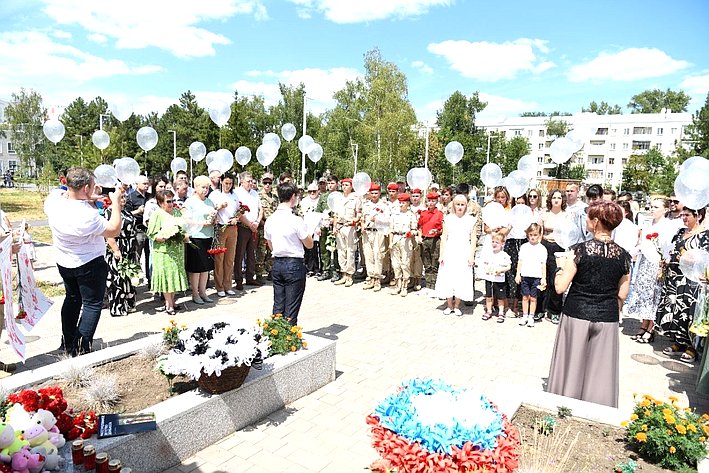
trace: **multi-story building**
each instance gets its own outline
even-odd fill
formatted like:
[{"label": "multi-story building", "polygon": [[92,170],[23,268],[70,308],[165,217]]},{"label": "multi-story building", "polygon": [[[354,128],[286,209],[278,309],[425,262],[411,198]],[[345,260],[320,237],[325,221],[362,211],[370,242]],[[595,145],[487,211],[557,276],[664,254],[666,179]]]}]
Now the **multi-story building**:
[{"label": "multi-story building", "polygon": [[[13,173],[19,169],[19,157],[14,148],[11,134],[7,127],[1,127],[4,128],[4,132],[0,134],[0,176],[4,174],[7,170],[11,170]],[[10,103],[1,99],[0,100],[0,127],[3,125],[7,125],[7,119],[5,115],[5,109]]]},{"label": "multi-story building", "polygon": [[[580,113],[570,116],[553,117],[557,120],[562,120],[580,132],[584,144],[582,149],[574,154],[570,164],[583,164],[586,170],[586,182],[590,184],[596,183],[616,189],[620,188],[624,166],[631,155],[645,152],[655,147],[664,155],[671,155],[686,137],[686,126],[692,124],[692,113],[665,113],[608,115],[599,115],[591,113]],[[504,132],[507,140],[519,135],[528,139],[530,147],[529,153],[537,158],[539,165],[537,177],[544,178],[549,176],[549,170],[557,166],[550,158],[550,146],[553,141],[553,137],[548,136],[546,124],[550,117],[509,117],[501,119],[478,119],[475,125],[489,132]]]}]

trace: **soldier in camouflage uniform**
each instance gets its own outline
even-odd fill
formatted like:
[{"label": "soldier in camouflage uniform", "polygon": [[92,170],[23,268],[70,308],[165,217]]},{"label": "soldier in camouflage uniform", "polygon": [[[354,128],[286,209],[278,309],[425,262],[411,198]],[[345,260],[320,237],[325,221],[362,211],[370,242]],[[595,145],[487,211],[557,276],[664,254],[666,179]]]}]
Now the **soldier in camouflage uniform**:
[{"label": "soldier in camouflage uniform", "polygon": [[261,281],[265,274],[270,281],[271,265],[271,256],[264,235],[264,227],[266,219],[271,216],[278,206],[278,199],[273,188],[273,175],[270,173],[265,173],[262,178],[262,187],[259,193],[259,197],[261,208],[260,224],[258,228],[258,243],[256,251],[256,274],[257,280]]},{"label": "soldier in camouflage uniform", "polygon": [[[332,223],[324,224],[320,230],[319,246],[321,255],[322,271],[318,279],[322,281],[331,278],[335,282],[339,277],[339,266],[336,253],[335,251],[334,258],[331,258],[332,253],[328,248],[328,241],[330,241],[330,246],[334,244],[334,236],[332,233]],[[337,191],[339,181],[336,176],[330,175],[327,179],[327,192],[321,193],[319,202],[316,207],[316,211],[331,217],[332,213],[329,209],[327,201],[330,193]],[[330,218],[324,218],[322,222],[331,222]]]},{"label": "soldier in camouflage uniform", "polygon": [[352,190],[352,179],[346,178],[341,181],[341,185],[344,198],[341,208],[336,209],[335,215],[334,230],[337,240],[337,245],[338,257],[341,270],[341,278],[334,283],[337,285],[342,284],[346,287],[353,286],[353,277],[355,270],[355,251],[357,250],[356,231],[359,222],[360,212],[360,207],[359,200],[356,195]]}]

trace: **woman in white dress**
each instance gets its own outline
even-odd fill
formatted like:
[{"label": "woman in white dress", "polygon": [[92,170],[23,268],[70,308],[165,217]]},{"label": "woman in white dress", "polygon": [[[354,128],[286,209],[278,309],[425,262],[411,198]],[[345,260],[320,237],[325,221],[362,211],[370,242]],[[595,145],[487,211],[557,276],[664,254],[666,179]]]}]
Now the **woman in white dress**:
[{"label": "woman in white dress", "polygon": [[460,194],[453,199],[453,212],[445,216],[443,224],[443,230],[441,238],[438,276],[435,290],[438,296],[447,298],[447,308],[442,312],[446,315],[453,313],[458,316],[463,315],[459,308],[461,300],[474,301],[474,282],[473,271],[475,252],[477,241],[476,229],[477,218],[467,214],[467,196]]}]

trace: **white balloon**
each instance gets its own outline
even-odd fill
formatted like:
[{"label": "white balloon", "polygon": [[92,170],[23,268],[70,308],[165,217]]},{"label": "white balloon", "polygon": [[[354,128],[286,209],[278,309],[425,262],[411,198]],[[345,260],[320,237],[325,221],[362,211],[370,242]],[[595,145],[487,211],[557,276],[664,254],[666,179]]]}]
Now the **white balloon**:
[{"label": "white balloon", "polygon": [[480,176],[483,183],[488,187],[495,187],[499,185],[502,179],[502,171],[498,164],[492,163],[488,163],[481,168]]},{"label": "white balloon", "polygon": [[407,172],[406,181],[410,189],[421,189],[423,193],[428,187],[432,180],[432,176],[429,170],[421,167],[411,169]]},{"label": "white balloon", "polygon": [[186,171],[187,169],[187,163],[185,159],[180,157],[175,157],[171,162],[170,167],[173,174],[173,175],[177,174],[178,171]]},{"label": "white balloon", "polygon": [[512,198],[518,197],[524,194],[528,187],[529,179],[522,171],[516,170],[511,172],[509,176],[507,177],[506,186],[509,193]]},{"label": "white balloon", "polygon": [[237,163],[241,165],[241,166],[245,166],[250,161],[252,156],[251,152],[249,148],[244,146],[241,146],[236,149],[235,154]]},{"label": "white balloon", "polygon": [[109,146],[110,142],[110,136],[105,131],[101,130],[96,130],[92,135],[92,141],[95,146],[100,150],[104,150]]},{"label": "white balloon", "polygon": [[212,163],[214,160],[216,156],[216,152],[214,151],[210,151],[210,152],[206,154],[205,161],[206,165],[209,167]]},{"label": "white balloon", "polygon": [[225,125],[228,121],[231,115],[231,104],[223,104],[209,108],[209,115],[212,121],[220,128]]},{"label": "white balloon", "polygon": [[298,139],[298,149],[303,153],[309,154],[311,148],[315,145],[315,143],[312,137],[308,135],[305,135]]},{"label": "white balloon", "polygon": [[370,189],[371,183],[371,179],[369,175],[365,172],[357,172],[353,177],[352,183],[355,194],[361,197],[365,195]]},{"label": "white balloon", "polygon": [[132,105],[114,103],[109,106],[109,110],[116,119],[122,122],[130,118],[133,113]]},{"label": "white balloon", "polygon": [[697,248],[692,248],[683,253],[679,261],[679,265],[680,269],[686,278],[695,282],[700,282],[701,279],[705,279],[709,277],[707,273],[709,269],[709,252],[703,249]]},{"label": "white balloon", "polygon": [[510,223],[505,208],[500,203],[493,201],[484,206],[481,213],[483,221],[486,225],[492,229],[505,227]]},{"label": "white balloon", "polygon": [[157,145],[158,139],[158,134],[152,127],[146,126],[139,129],[136,135],[136,140],[138,145],[146,152],[151,150]]},{"label": "white balloon", "polygon": [[135,159],[128,157],[123,157],[115,165],[116,175],[121,182],[125,184],[134,184],[140,174],[140,169],[139,165]]},{"label": "white balloon", "polygon": [[583,238],[581,231],[577,225],[574,222],[572,218],[567,217],[567,218],[563,220],[562,224],[555,228],[553,232],[552,232],[554,240],[557,244],[565,250],[569,249],[569,247],[578,242]]},{"label": "white balloon", "polygon": [[327,204],[330,211],[336,212],[338,211],[345,199],[343,193],[336,191],[329,193],[327,200]]},{"label": "white balloon", "polygon": [[709,189],[709,160],[700,156],[694,156],[683,162],[680,168],[679,176],[683,184],[690,189],[694,191]]},{"label": "white balloon", "polygon": [[513,229],[518,232],[522,232],[526,230],[531,224],[535,222],[535,219],[531,208],[526,205],[522,204],[516,204],[512,209],[510,213],[510,219]]},{"label": "white balloon", "polygon": [[263,138],[262,143],[265,144],[269,144],[269,143],[273,144],[276,148],[276,149],[280,149],[281,143],[281,141],[279,137],[276,133],[266,133]]},{"label": "white balloon", "polygon": [[56,144],[61,141],[65,134],[65,128],[62,122],[56,119],[50,119],[44,123],[43,128],[44,135],[52,142]]},{"label": "white balloon", "polygon": [[454,165],[458,163],[462,158],[464,153],[464,149],[461,143],[457,141],[452,141],[446,145],[445,150],[445,157],[450,163]]},{"label": "white balloon", "polygon": [[229,149],[220,149],[215,152],[215,156],[214,160],[211,164],[215,165],[216,167],[222,174],[230,170],[233,165],[234,157]]},{"label": "white balloon", "polygon": [[323,154],[323,149],[321,145],[317,143],[315,143],[311,148],[308,153],[309,158],[312,162],[316,163],[322,158]]},{"label": "white balloon", "polygon": [[198,162],[205,158],[206,154],[206,147],[202,142],[196,141],[191,143],[189,147],[189,155],[193,161]]},{"label": "white balloon", "polygon": [[709,205],[709,187],[697,190],[689,188],[682,180],[682,173],[675,178],[674,187],[675,194],[678,200],[685,206],[692,209],[700,209],[708,205]]},{"label": "white balloon", "polygon": [[558,164],[562,164],[568,161],[573,153],[572,149],[575,147],[574,143],[567,138],[561,137],[563,138],[558,138],[551,144],[550,149],[550,156],[553,162]]},{"label": "white balloon", "polygon": [[285,123],[281,128],[281,133],[284,139],[289,142],[292,141],[296,134],[296,130],[295,126],[291,123]]},{"label": "white balloon", "polygon": [[537,158],[531,155],[525,155],[518,160],[517,169],[525,175],[529,179],[535,178],[536,174],[538,165]]},{"label": "white balloon", "polygon": [[276,156],[276,155],[272,153],[272,145],[266,145],[262,144],[257,148],[256,152],[256,156],[257,160],[263,167],[267,167],[272,163]]},{"label": "white balloon", "polygon": [[118,181],[115,168],[113,166],[106,164],[102,164],[97,167],[94,172],[96,183],[97,184],[103,187],[107,187],[111,188],[116,187]]},{"label": "white balloon", "polygon": [[584,145],[585,138],[581,132],[575,129],[568,132],[565,137],[571,141],[574,145],[574,152],[579,151]]}]

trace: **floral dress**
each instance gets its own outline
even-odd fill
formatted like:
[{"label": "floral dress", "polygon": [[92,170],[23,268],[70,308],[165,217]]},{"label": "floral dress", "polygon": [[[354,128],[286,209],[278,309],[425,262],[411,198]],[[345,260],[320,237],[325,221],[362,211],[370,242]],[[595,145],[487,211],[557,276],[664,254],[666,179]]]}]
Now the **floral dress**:
[{"label": "floral dress", "polygon": [[674,340],[677,344],[690,346],[691,342],[688,330],[695,312],[699,290],[699,284],[686,278],[679,268],[679,261],[682,254],[691,249],[703,249],[709,251],[709,230],[704,230],[686,239],[682,238],[687,228],[681,228],[672,239],[674,245],[670,252],[670,260],[666,268],[661,300],[657,313],[657,322],[667,336]]},{"label": "floral dress", "polygon": [[[108,246],[105,258],[109,268],[106,284],[107,288],[109,311],[112,316],[125,316],[135,308],[136,298],[136,289],[132,282],[130,277],[121,276],[119,269],[119,262]],[[137,245],[135,217],[125,209],[122,213],[121,233],[115,239],[123,259],[137,264],[137,258],[136,253]],[[110,219],[112,209],[107,209],[105,213],[106,218]]]},{"label": "floral dress", "polygon": [[187,278],[184,266],[185,248],[181,232],[163,242],[159,242],[154,239],[163,228],[182,224],[176,212],[172,215],[160,208],[151,217],[146,234],[153,242],[152,256],[153,266],[151,285],[152,290],[157,293],[172,293],[188,289]]}]

